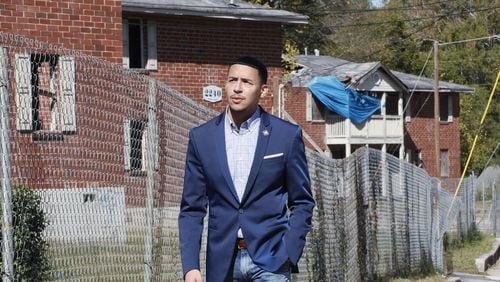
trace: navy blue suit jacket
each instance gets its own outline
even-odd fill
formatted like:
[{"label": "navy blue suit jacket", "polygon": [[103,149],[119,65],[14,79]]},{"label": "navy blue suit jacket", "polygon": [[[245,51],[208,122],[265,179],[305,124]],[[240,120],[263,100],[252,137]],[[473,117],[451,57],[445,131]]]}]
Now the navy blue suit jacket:
[{"label": "navy blue suit jacket", "polygon": [[209,210],[206,267],[206,281],[224,281],[230,271],[237,238],[237,232],[240,227],[247,243],[248,252],[255,264],[268,271],[275,271],[288,260],[296,265],[303,251],[306,235],[311,228],[312,213],[315,203],[312,196],[301,128],[262,111],[260,129],[254,158],[245,192],[240,203],[230,175],[227,161],[224,128],[225,113],[204,124],[191,130],[187,152],[183,192],[179,217],[179,235],[182,264],[184,274],[191,269],[200,269],[199,258],[204,217]]}]

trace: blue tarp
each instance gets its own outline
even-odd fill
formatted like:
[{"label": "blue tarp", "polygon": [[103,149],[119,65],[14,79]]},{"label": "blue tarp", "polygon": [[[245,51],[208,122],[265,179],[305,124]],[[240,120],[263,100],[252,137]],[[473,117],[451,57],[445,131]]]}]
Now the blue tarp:
[{"label": "blue tarp", "polygon": [[306,85],[315,97],[330,110],[337,113],[342,116],[349,119],[353,122],[358,124],[362,123],[377,111],[380,109],[380,100],[374,97],[373,97],[359,93],[350,88],[348,88],[334,76],[326,76],[324,77],[315,77],[310,81]]}]

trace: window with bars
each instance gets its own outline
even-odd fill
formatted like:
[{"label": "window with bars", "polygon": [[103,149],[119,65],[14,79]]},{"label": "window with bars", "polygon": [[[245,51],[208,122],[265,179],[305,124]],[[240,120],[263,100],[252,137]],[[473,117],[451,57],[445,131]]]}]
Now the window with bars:
[{"label": "window with bars", "polygon": [[[130,171],[139,172],[145,172],[148,168],[150,164],[153,164],[155,170],[157,170],[159,166],[158,138],[157,129],[153,130],[148,126],[148,122],[144,120],[124,120],[124,149],[125,169]],[[152,160],[149,159],[149,150],[154,150]]]},{"label": "window with bars", "polygon": [[29,54],[21,54],[17,53],[15,57],[15,90],[16,112],[16,128],[20,131],[70,132],[76,131],[76,123],[75,100],[76,95],[75,74],[75,62],[73,57],[39,53]]}]

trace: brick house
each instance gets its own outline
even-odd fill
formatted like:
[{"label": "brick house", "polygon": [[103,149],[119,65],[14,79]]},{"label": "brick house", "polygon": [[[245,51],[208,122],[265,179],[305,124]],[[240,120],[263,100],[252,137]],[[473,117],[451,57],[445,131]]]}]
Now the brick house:
[{"label": "brick house", "polygon": [[[228,65],[234,59],[242,55],[252,55],[258,57],[269,66],[269,76],[272,90],[276,90],[282,76],[281,64],[282,24],[307,24],[307,17],[296,13],[268,8],[240,1],[218,0],[201,1],[122,0],[85,0],[76,2],[63,0],[53,1],[24,1],[20,4],[13,0],[7,0],[0,4],[0,27],[2,31],[19,35],[76,50],[117,63],[123,63],[124,67],[133,69],[156,78],[174,88],[193,100],[199,103],[219,111],[225,107],[225,102],[216,101],[218,97],[203,98],[204,87],[223,85]],[[266,109],[271,110],[272,104],[272,94],[262,100]]]},{"label": "brick house", "polygon": [[[273,98],[282,79],[281,57],[282,45],[282,24],[307,23],[307,17],[296,13],[268,8],[240,1],[213,0],[199,1],[126,0],[120,1],[107,0],[59,1],[18,1],[8,0],[0,3],[0,25],[1,31],[77,51],[112,62],[157,79],[199,104],[220,112],[225,108],[226,102],[221,97],[228,66],[236,58],[243,55],[251,55],[259,58],[269,66],[269,80],[271,87],[271,94],[263,98],[262,103],[266,110],[271,111]],[[75,63],[75,57],[64,56],[40,47],[40,50],[23,53],[9,54],[9,61],[15,62],[16,67],[12,76],[21,79],[11,88],[17,90],[15,97],[21,105],[14,108],[17,113],[15,127],[19,136],[31,148],[26,152],[39,152],[40,147],[30,141],[57,140],[67,143],[62,139],[78,138],[80,133],[76,125],[88,117],[80,113],[86,93],[74,87],[61,94],[56,81],[64,82],[58,73],[73,73],[63,78],[79,86],[88,83],[75,73],[85,67]],[[146,120],[142,113],[132,120]],[[137,98],[147,102],[147,95]],[[127,125],[133,128],[138,126],[133,122]],[[97,114],[93,118],[100,119]]]},{"label": "brick house", "polygon": [[[285,23],[307,23],[307,17],[286,11],[269,9],[240,1],[224,1],[220,0],[202,1],[172,1],[150,0],[133,1],[123,0],[123,39],[124,66],[144,71],[177,90],[198,103],[220,111],[226,106],[225,102],[212,102],[219,97],[203,98],[202,91],[205,86],[223,86],[228,64],[237,57],[247,54],[260,58],[269,68],[269,77],[272,91],[276,89],[282,78],[281,60],[282,34],[281,26]],[[262,100],[265,109],[272,110],[272,94]],[[157,41],[149,39],[156,35]]]},{"label": "brick house", "polygon": [[[54,1],[33,0],[20,2],[8,0],[0,3],[0,57],[3,68],[7,64],[6,77],[11,111],[10,134],[12,150],[12,177],[14,184],[24,184],[36,189],[43,189],[50,208],[61,204],[74,218],[75,229],[67,228],[57,211],[51,221],[57,230],[72,230],[74,237],[107,236],[100,212],[117,211],[109,220],[123,229],[125,218],[125,208],[146,206],[147,167],[155,166],[155,205],[178,207],[182,185],[183,165],[189,129],[224,109],[226,102],[220,97],[228,66],[236,58],[243,55],[255,55],[269,66],[269,80],[272,94],[262,100],[265,108],[271,112],[273,98],[282,79],[281,58],[283,24],[306,23],[308,17],[285,11],[272,9],[239,1],[212,0],[202,1],[164,1],[156,0],[114,1],[110,0]],[[149,146],[158,147],[156,159],[148,163],[145,149]],[[151,98],[156,94],[155,117],[151,118]],[[148,75],[166,84],[162,87],[150,83]],[[95,223],[92,227],[79,227],[88,220]],[[91,232],[81,233],[81,228],[94,228]],[[153,141],[146,140],[150,133],[154,135]]]},{"label": "brick house", "polygon": [[[435,160],[433,98],[433,80],[412,75],[389,70],[381,62],[355,63],[327,56],[309,56],[300,55],[296,56],[299,69],[289,77],[282,106],[287,114],[305,129],[307,143],[310,147],[323,152],[334,158],[343,158],[361,146],[373,147],[392,154],[424,168],[432,176],[436,176]],[[355,90],[379,98],[381,102],[381,109],[361,124],[356,124],[328,109],[314,97],[305,85],[315,76],[329,76],[332,75],[345,81]],[[474,89],[466,86],[440,81],[440,116],[441,178],[459,178],[461,171],[460,162],[459,99],[459,93],[472,93]]]}]

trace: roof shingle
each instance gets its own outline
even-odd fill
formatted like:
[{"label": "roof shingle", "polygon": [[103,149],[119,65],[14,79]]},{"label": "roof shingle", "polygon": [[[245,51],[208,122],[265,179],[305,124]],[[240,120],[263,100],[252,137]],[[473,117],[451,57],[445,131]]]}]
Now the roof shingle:
[{"label": "roof shingle", "polygon": [[135,12],[170,15],[182,15],[208,17],[223,18],[231,18],[243,20],[249,20],[275,22],[290,23],[299,23],[304,24],[308,22],[308,17],[300,14],[283,10],[274,9],[267,7],[253,4],[238,0],[231,1],[227,0],[143,0],[122,0],[122,10],[128,12]]}]

